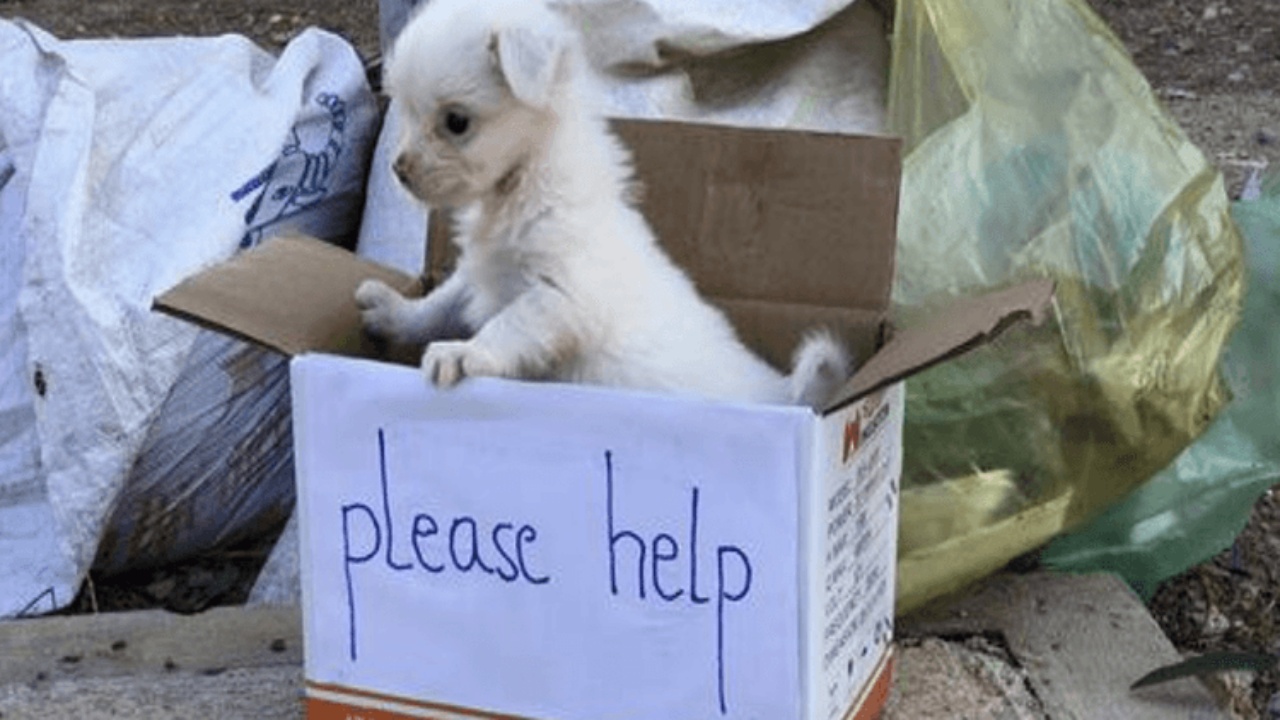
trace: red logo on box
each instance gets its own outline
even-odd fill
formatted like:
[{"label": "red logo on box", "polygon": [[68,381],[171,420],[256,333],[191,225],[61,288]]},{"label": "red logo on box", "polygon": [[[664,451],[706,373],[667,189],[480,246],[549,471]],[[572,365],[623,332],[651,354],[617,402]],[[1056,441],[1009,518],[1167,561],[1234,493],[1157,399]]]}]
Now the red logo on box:
[{"label": "red logo on box", "polygon": [[843,462],[847,464],[852,456],[856,451],[859,445],[861,437],[861,417],[851,421],[847,421],[845,425],[843,445]]}]

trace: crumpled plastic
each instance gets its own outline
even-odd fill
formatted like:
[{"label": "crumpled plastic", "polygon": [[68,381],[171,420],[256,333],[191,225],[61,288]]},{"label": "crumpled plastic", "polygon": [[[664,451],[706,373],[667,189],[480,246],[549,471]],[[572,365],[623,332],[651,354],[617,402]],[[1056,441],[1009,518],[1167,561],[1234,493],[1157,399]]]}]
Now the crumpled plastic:
[{"label": "crumpled plastic", "polygon": [[881,132],[884,120],[884,90],[888,56],[887,27],[883,15],[867,0],[800,0],[795,2],[743,4],[724,0],[550,0],[582,32],[586,52],[604,87],[607,113],[618,117],[675,119],[759,127],[779,127],[838,132]]},{"label": "crumpled plastic", "polygon": [[1280,333],[1276,333],[1276,311],[1280,306],[1280,178],[1279,174],[1260,187],[1251,182],[1244,198],[1233,205],[1233,215],[1245,238],[1249,279],[1242,321],[1224,356],[1223,373],[1235,399],[1204,435],[1148,483],[1080,529],[1053,542],[1042,555],[1043,563],[1063,571],[1104,571],[1118,573],[1141,595],[1150,595],[1162,581],[1208,559],[1230,546],[1245,524],[1258,497],[1280,481],[1280,434],[1274,430],[1280,414]]},{"label": "crumpled plastic", "polygon": [[152,312],[151,298],[201,267],[222,260],[272,234],[296,230],[332,241],[349,240],[358,220],[378,109],[358,56],[342,38],[314,29],[302,33],[277,59],[241,37],[62,41],[25,22],[0,22],[0,383],[0,617],[50,612],[71,602],[90,566],[106,573],[167,563],[282,523],[294,503],[286,363],[268,352]]},{"label": "crumpled plastic", "polygon": [[1010,331],[989,345],[908,381],[899,570],[899,609],[902,613],[977,579],[1096,514],[1157,473],[1205,431],[1230,398],[1218,371],[1219,358],[1239,318],[1244,288],[1243,252],[1220,175],[1166,113],[1115,37],[1082,1],[903,0],[898,5],[889,107],[890,127],[906,141],[894,307],[903,326],[958,297],[1035,277],[1052,276],[1058,283],[1052,322]]}]

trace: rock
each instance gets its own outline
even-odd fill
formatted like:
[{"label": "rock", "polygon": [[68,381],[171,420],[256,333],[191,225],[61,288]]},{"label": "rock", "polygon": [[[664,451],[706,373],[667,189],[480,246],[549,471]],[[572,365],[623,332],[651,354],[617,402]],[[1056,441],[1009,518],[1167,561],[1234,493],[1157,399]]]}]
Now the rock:
[{"label": "rock", "polygon": [[930,637],[921,640],[909,639],[900,644],[895,686],[889,705],[882,716],[886,720],[951,720],[955,718],[999,718],[1003,720],[1040,720],[1046,716],[1043,705],[1030,689],[1025,672],[1010,661],[1006,651],[979,637],[956,641]]},{"label": "rock", "polygon": [[1188,37],[1184,37],[1176,40],[1166,40],[1163,44],[1163,54],[1167,56],[1174,57],[1193,53],[1197,47],[1197,42],[1193,39]]},{"label": "rock", "polygon": [[1220,636],[1226,632],[1231,626],[1231,622],[1221,611],[1217,606],[1212,605],[1208,608],[1202,630],[1205,637],[1215,637]]},{"label": "rock", "polygon": [[1253,673],[1238,671],[1219,674],[1218,681],[1226,696],[1228,709],[1232,717],[1238,720],[1261,720],[1260,714],[1254,707],[1251,699],[1254,677]]},{"label": "rock", "polygon": [[177,580],[172,576],[162,578],[148,585],[147,590],[150,595],[157,600],[162,602],[170,596],[176,588]]},{"label": "rock", "polygon": [[1159,94],[1166,99],[1173,100],[1195,100],[1199,97],[1197,93],[1193,91],[1178,87],[1167,87],[1160,90]]}]

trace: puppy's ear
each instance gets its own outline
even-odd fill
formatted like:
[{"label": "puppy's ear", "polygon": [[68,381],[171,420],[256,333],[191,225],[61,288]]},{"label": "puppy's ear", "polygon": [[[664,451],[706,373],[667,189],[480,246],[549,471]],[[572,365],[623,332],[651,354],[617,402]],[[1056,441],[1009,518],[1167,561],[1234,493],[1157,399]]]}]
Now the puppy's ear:
[{"label": "puppy's ear", "polygon": [[495,30],[490,39],[490,50],[497,68],[512,92],[519,100],[533,107],[545,107],[549,101],[551,93],[559,77],[566,52],[565,41],[560,33],[551,28],[508,27]]}]

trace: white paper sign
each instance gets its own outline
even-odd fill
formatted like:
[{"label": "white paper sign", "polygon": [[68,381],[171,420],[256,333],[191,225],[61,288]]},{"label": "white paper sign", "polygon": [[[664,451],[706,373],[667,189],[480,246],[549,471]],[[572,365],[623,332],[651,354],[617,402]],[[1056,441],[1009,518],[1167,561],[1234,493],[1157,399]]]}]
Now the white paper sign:
[{"label": "white paper sign", "polygon": [[301,530],[307,676],[311,695],[348,689],[420,709],[464,709],[556,720],[671,720],[675,718],[797,718],[801,716],[800,637],[799,480],[809,469],[814,423],[807,409],[712,404],[694,400],[546,384],[471,379],[450,392],[431,391],[417,370],[323,356],[304,356],[292,364]]}]

